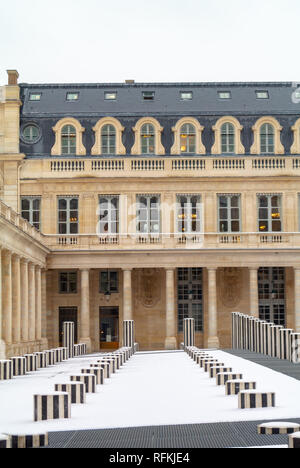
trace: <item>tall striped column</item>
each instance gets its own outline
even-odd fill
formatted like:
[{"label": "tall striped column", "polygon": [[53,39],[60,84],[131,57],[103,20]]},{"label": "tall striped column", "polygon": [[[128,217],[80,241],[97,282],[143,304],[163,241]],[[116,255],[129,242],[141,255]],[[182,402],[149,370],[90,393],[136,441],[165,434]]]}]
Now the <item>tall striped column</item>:
[{"label": "tall striped column", "polygon": [[195,342],[195,320],[192,318],[187,318],[185,319],[184,320],[184,347],[194,346]]},{"label": "tall striped column", "polygon": [[74,322],[64,322],[63,325],[63,346],[68,349],[68,358],[73,358],[74,356]]},{"label": "tall striped column", "polygon": [[134,349],[134,339],[135,341],[134,332],[134,321],[132,320],[124,320],[123,323],[123,345],[124,347],[128,347],[132,349]]},{"label": "tall striped column", "polygon": [[291,357],[291,361],[295,364],[299,364],[300,362],[300,333],[292,333],[290,336],[290,341]]}]

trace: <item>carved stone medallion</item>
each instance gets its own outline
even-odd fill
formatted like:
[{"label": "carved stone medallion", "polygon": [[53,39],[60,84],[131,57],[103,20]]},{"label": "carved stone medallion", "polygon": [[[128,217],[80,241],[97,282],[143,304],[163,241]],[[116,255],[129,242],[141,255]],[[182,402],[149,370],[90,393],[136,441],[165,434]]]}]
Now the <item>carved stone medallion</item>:
[{"label": "carved stone medallion", "polygon": [[161,274],[160,270],[156,269],[145,269],[138,271],[138,278],[137,299],[143,306],[147,308],[151,308],[155,306],[161,299]]},{"label": "carved stone medallion", "polygon": [[242,290],[242,270],[238,268],[224,268],[220,270],[220,298],[225,307],[231,308],[235,307],[239,304],[241,300]]}]

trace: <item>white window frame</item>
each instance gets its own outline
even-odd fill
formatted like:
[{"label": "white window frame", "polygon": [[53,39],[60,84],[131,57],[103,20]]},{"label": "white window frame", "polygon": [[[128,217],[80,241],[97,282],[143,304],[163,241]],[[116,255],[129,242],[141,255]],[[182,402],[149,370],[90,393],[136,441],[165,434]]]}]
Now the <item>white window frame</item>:
[{"label": "white window frame", "polygon": [[[261,193],[257,194],[257,214],[258,232],[263,233],[261,234],[268,233],[278,233],[283,232],[282,206],[282,194],[278,193]],[[276,209],[279,208],[279,211],[280,217],[275,220],[280,221],[281,225],[281,229],[273,232],[272,227],[273,222],[272,215],[272,209]],[[260,230],[260,221],[263,221],[264,219],[260,217],[259,210],[261,209],[267,209],[268,211],[268,217],[266,220],[268,223],[268,228],[272,228],[270,229],[264,230]],[[268,198],[268,206],[266,207],[260,207],[260,203],[259,198],[263,196]],[[276,196],[279,198],[279,207],[272,207],[272,203],[271,199]]]},{"label": "white window frame", "polygon": [[[136,197],[136,233],[143,235],[159,236],[161,231],[161,202],[159,194],[138,194]],[[147,202],[146,208],[140,208],[140,198],[146,198]],[[151,199],[155,197],[158,199],[157,206],[151,207]],[[141,219],[140,215],[141,210],[144,210],[146,215],[145,219]],[[141,230],[140,224],[145,223],[147,229]],[[154,216],[156,212],[158,216]]]},{"label": "white window frame", "polygon": [[[60,235],[77,235],[79,232],[79,197],[77,196],[58,196],[57,199],[57,205],[58,221],[57,226],[59,236]],[[59,208],[59,201],[62,200],[66,200],[67,204],[67,209],[63,210]],[[66,221],[60,221],[59,215],[60,211],[66,211]],[[77,211],[77,221],[71,221],[71,219],[70,215],[72,211]],[[71,209],[70,206],[71,200],[73,200],[76,199],[77,201],[77,209]],[[77,226],[77,232],[75,233],[70,232],[71,230],[70,231],[71,224],[76,224]],[[60,224],[65,224],[66,226],[66,233],[60,233]]]},{"label": "white window frame", "polygon": [[[176,213],[177,216],[176,221],[176,232],[181,235],[190,234],[197,234],[201,233],[202,225],[201,195],[197,194],[177,194],[176,199],[177,208]],[[187,202],[184,207],[181,207],[181,203],[180,201],[181,197],[187,197]],[[181,223],[182,216],[184,216],[184,220],[185,230],[183,231],[179,229]],[[196,208],[193,208],[191,200],[195,197],[197,198]],[[196,223],[196,230],[192,229],[193,224],[194,220]],[[196,214],[195,220],[191,217]],[[193,213],[194,210],[197,213]]]},{"label": "white window frame", "polygon": [[[38,230],[40,231],[41,229],[41,196],[22,196],[21,199],[21,210],[22,216],[25,211],[29,213],[29,218],[28,222]],[[22,208],[22,204],[23,200],[28,200],[29,202],[29,210],[23,210]],[[35,212],[39,212],[39,221],[38,223],[33,220],[33,213]],[[37,210],[33,209],[33,204],[37,199],[39,202],[39,209]],[[26,219],[28,218],[23,218]]]},{"label": "white window frame", "polygon": [[[224,193],[217,195],[217,207],[218,213],[217,211],[218,225],[218,233],[223,234],[236,234],[242,231],[241,223],[242,225],[241,206],[241,194],[237,193],[232,194]],[[230,199],[230,207],[228,202],[226,207],[220,207],[220,201],[221,197],[226,197],[224,198]],[[231,209],[239,209],[239,219],[232,218],[231,213]],[[238,207],[231,207],[231,200],[234,196],[238,198]],[[232,223],[237,221],[239,222],[239,231],[232,230]],[[225,219],[221,218],[220,213],[221,209],[227,210],[227,218]],[[222,221],[227,223],[227,230],[222,230],[220,229]]]},{"label": "white window frame", "polygon": [[[115,235],[119,233],[119,227],[120,219],[119,221],[120,211],[120,199],[119,195],[105,195],[101,194],[103,195],[99,195],[99,202],[98,200],[99,206],[99,235]],[[101,199],[107,199],[108,206],[105,209],[101,204]],[[117,208],[112,207],[112,200],[117,198]],[[101,218],[102,214],[105,215],[105,211],[107,211],[107,215],[102,219]],[[103,227],[107,224],[108,228],[106,231]],[[114,220],[113,212],[116,215]]]}]

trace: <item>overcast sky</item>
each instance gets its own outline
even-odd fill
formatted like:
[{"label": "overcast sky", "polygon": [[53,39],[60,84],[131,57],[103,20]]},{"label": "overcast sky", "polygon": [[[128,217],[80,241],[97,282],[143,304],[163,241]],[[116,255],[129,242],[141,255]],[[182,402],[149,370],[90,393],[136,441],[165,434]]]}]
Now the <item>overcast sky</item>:
[{"label": "overcast sky", "polygon": [[67,82],[122,82],[126,79],[134,79],[138,82],[211,81],[300,81],[299,36],[300,0],[100,0],[0,0],[0,84],[6,84],[6,69],[17,69],[20,74],[20,82],[36,83]]}]

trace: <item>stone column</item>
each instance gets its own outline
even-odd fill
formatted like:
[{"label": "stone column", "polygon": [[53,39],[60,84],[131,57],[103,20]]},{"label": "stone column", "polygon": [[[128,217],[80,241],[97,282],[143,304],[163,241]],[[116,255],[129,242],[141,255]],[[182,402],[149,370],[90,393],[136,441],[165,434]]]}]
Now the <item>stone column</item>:
[{"label": "stone column", "polygon": [[218,330],[217,315],[217,291],[216,278],[217,268],[208,268],[208,310],[209,314],[208,321],[208,348],[219,348]]},{"label": "stone column", "polygon": [[13,255],[12,258],[12,335],[13,343],[21,343],[21,282],[20,261],[20,257],[17,255]]},{"label": "stone column", "polygon": [[35,291],[36,287],[35,282],[35,265],[31,263],[29,264],[28,285],[28,307],[29,331],[28,335],[29,341],[33,342],[35,341],[36,333],[36,316],[35,312],[36,306],[36,296]]},{"label": "stone column", "polygon": [[0,245],[0,360],[4,360],[6,356],[5,345],[3,334],[2,323],[3,312],[2,305],[2,258],[2,248]]},{"label": "stone column", "polygon": [[294,322],[295,332],[300,333],[300,268],[295,268],[294,271],[294,286],[295,306]]},{"label": "stone column", "polygon": [[249,270],[250,296],[249,294],[250,300],[250,315],[259,318],[259,312],[258,291],[258,268],[256,267],[250,267]]},{"label": "stone column", "polygon": [[3,338],[7,346],[12,344],[12,257],[11,252],[4,250],[2,261],[2,315],[2,328]]},{"label": "stone column", "polygon": [[129,269],[125,269],[127,270],[123,270],[123,320],[132,320],[133,316],[132,305],[132,271]]},{"label": "stone column", "polygon": [[22,303],[21,326],[21,337],[23,342],[28,342],[29,338],[29,328],[28,315],[29,311],[28,306],[28,273],[29,275],[28,268],[28,263],[27,259],[21,259],[21,291]]},{"label": "stone column", "polygon": [[40,266],[36,266],[35,271],[35,292],[36,294],[35,298],[36,322],[36,341],[41,341],[42,332],[42,306],[41,285],[41,268]]},{"label": "stone column", "polygon": [[81,269],[81,306],[80,329],[81,335],[80,342],[87,345],[87,353],[91,352],[90,324],[90,309],[89,286],[89,269]]},{"label": "stone column", "polygon": [[47,328],[47,270],[42,268],[41,273],[41,315],[42,313],[41,322],[42,329],[41,348],[43,350],[48,349]]},{"label": "stone column", "polygon": [[174,285],[175,278],[174,269],[167,269],[166,272],[166,330],[165,349],[177,349],[176,328],[176,320],[175,297],[175,283]]}]

